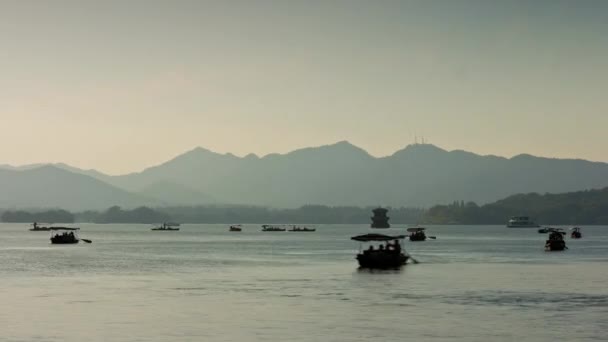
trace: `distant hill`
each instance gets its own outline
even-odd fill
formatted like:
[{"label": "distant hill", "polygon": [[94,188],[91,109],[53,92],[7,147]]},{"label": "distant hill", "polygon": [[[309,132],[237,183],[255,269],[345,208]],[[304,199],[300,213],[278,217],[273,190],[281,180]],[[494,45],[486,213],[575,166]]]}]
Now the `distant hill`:
[{"label": "distant hill", "polygon": [[0,208],[61,208],[71,210],[100,209],[116,204],[128,207],[147,203],[156,204],[157,202],[112,186],[92,177],[75,173],[53,166],[43,166],[18,170],[0,169]]},{"label": "distant hill", "polygon": [[430,144],[417,144],[408,146],[390,156],[378,158],[343,140],[336,144],[301,149],[285,154],[272,154],[262,157],[251,154],[245,157],[216,153],[203,148],[196,148],[162,164],[136,173],[118,176],[109,176],[93,170],[82,170],[56,163],[56,167],[89,176],[144,198],[154,198],[163,204],[228,204],[261,205],[283,208],[314,204],[334,206],[356,206],[379,205],[421,207],[450,203],[456,199],[464,199],[484,204],[518,193],[556,193],[608,187],[608,164],[581,160],[541,158],[524,154],[509,158],[479,155],[463,151],[447,151]]},{"label": "distant hill", "polygon": [[530,216],[538,223],[544,225],[553,225],[608,224],[608,187],[600,190],[592,190],[555,194],[546,194],[542,195],[535,193],[513,195],[501,200],[478,207],[475,203],[455,202],[449,205],[440,205],[432,207],[426,212],[421,221],[426,223],[443,224],[506,224],[510,216]]},{"label": "distant hill", "polygon": [[[279,207],[295,207],[305,204],[315,203],[328,204],[353,204],[384,203],[381,193],[373,193],[375,185],[368,182],[361,174],[366,169],[374,168],[376,159],[365,152],[347,143],[340,143],[335,145],[299,150],[284,155],[272,154],[262,158],[252,155],[242,158],[229,154],[218,154],[202,148],[197,148],[160,165],[147,169],[142,172],[116,177],[109,181],[114,185],[131,191],[138,192],[159,181],[166,181],[190,187],[194,191],[202,192],[222,203],[265,205]],[[373,176],[373,171],[369,170],[369,176]]]},{"label": "distant hill", "polygon": [[253,155],[240,158],[230,154],[219,154],[205,149],[197,148],[162,164],[137,173],[103,179],[118,187],[138,193],[158,182],[171,182],[204,194],[222,203],[250,204],[280,207],[295,207],[308,204],[339,205],[356,205],[429,206],[441,203],[449,203],[455,199],[463,199],[486,203],[517,193],[540,192],[564,192],[604,187],[608,185],[608,164],[580,160],[554,159],[521,155],[509,159],[495,156],[482,156],[462,151],[449,152],[429,144],[411,145],[387,157],[377,158],[370,155],[365,151],[347,142],[341,142],[331,145],[298,150],[285,154],[272,154],[261,158]]},{"label": "distant hill", "polygon": [[0,170],[6,170],[21,171],[35,169],[45,166],[50,166],[65,170],[74,173],[93,177],[94,178],[106,182],[111,181],[113,176],[107,175],[94,169],[90,169],[86,170],[71,166],[67,164],[63,163],[37,163],[33,164],[29,164],[20,166],[14,166],[7,164],[0,164]]}]

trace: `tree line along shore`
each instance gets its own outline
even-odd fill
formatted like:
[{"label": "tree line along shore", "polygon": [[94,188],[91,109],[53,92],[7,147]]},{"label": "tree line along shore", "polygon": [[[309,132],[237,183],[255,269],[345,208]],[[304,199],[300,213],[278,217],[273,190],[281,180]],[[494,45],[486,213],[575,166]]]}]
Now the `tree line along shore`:
[{"label": "tree line along shore", "polygon": [[[142,207],[131,209],[125,209],[115,206],[103,211],[70,212],[62,209],[42,210],[2,210],[0,217],[1,222],[40,222],[63,223],[80,222],[103,223],[155,223],[164,222],[199,223],[249,223],[294,222],[324,224],[369,224],[372,207],[307,205],[293,209],[284,209],[250,206],[178,206],[158,208]],[[514,195],[498,201],[480,206],[473,202],[458,201],[448,204],[437,205],[430,208],[387,207],[392,224],[505,224],[510,216],[529,215],[542,225],[557,224],[590,224],[597,225],[608,224],[608,188],[598,190],[589,190],[558,194],[539,194],[535,193]]]}]

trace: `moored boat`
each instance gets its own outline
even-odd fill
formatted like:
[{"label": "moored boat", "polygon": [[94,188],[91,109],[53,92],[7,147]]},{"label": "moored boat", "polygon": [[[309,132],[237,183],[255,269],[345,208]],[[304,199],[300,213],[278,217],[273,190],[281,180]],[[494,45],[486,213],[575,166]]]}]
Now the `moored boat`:
[{"label": "moored boat", "polygon": [[549,233],[555,232],[559,232],[563,235],[567,234],[560,228],[552,227],[544,227],[539,229],[538,228],[538,233],[544,234]]},{"label": "moored boat", "polygon": [[260,231],[267,232],[282,232],[286,231],[286,228],[280,226],[268,225],[262,225],[262,230]]},{"label": "moored boat", "polygon": [[292,228],[287,231],[292,232],[315,232],[316,230],[315,228],[301,227],[296,226],[292,226]]},{"label": "moored boat", "polygon": [[31,231],[50,231],[51,229],[51,227],[37,225],[39,224],[36,222],[35,222],[30,225],[33,227],[28,230]]},{"label": "moored boat", "polygon": [[528,216],[515,216],[510,218],[507,224],[508,229],[509,228],[537,228],[541,226],[538,224]]},{"label": "moored boat", "polygon": [[582,233],[580,228],[578,227],[574,227],[570,229],[572,230],[571,234],[571,238],[576,239],[582,238]]},{"label": "moored boat", "polygon": [[[407,236],[403,235],[391,236],[380,234],[366,234],[352,237],[352,240],[361,242],[360,250],[356,257],[359,264],[360,268],[379,269],[392,269],[399,268],[406,264],[410,257],[401,246],[400,242]],[[376,249],[373,244],[370,244],[368,248],[364,249],[363,247],[363,243],[379,243],[379,245]],[[395,241],[391,244],[389,241]]]},{"label": "moored boat", "polygon": [[181,224],[173,223],[163,223],[161,226],[150,229],[153,231],[178,231],[181,229],[177,227]]},{"label": "moored boat", "polygon": [[548,227],[543,227],[539,229],[538,228],[538,233],[543,234],[549,233],[550,232],[552,228]]},{"label": "moored boat", "polygon": [[242,230],[242,226],[240,225],[231,225],[229,229],[229,231],[234,232],[241,232]]}]

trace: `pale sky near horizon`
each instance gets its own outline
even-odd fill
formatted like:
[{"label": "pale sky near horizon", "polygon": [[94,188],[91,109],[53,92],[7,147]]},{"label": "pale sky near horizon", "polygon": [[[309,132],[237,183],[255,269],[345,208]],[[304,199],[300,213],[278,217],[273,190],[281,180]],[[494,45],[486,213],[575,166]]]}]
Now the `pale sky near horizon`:
[{"label": "pale sky near horizon", "polygon": [[44,162],[61,162],[114,174],[136,171],[165,161],[197,146],[235,155],[282,153],[302,147],[324,145],[345,139],[377,156],[389,155],[411,143],[415,134],[443,148],[506,156],[524,153],[553,157],[573,157],[608,162],[608,1],[479,1],[367,1],[351,0],[321,1],[154,1],[150,0],[100,1],[42,1],[0,0],[0,162],[15,165]]}]

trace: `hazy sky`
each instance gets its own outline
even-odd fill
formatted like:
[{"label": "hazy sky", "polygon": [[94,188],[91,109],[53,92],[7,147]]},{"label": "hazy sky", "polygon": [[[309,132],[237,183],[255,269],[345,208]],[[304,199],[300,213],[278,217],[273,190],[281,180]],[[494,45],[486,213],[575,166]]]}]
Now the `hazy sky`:
[{"label": "hazy sky", "polygon": [[608,161],[608,1],[483,1],[353,1],[168,1],[48,1],[0,0],[0,163],[60,162],[115,173],[141,170],[197,146],[235,154],[285,152],[301,147],[348,140],[377,156],[388,155],[412,142],[416,134],[444,148],[508,156],[524,152],[540,155]]}]

